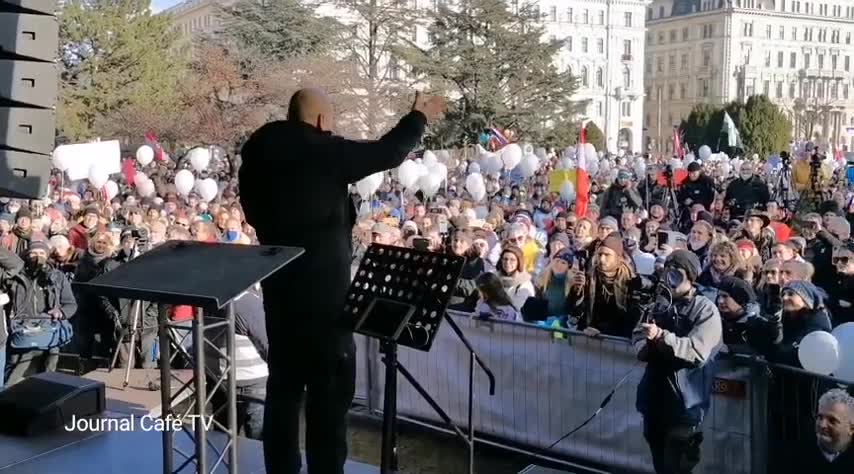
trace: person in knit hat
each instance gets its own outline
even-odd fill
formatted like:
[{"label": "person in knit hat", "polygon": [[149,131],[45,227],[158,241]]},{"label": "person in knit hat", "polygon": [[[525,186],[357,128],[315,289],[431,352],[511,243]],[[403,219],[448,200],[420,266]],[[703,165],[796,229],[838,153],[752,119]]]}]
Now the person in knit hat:
[{"label": "person in knit hat", "polygon": [[802,339],[812,332],[819,331],[831,332],[832,328],[830,315],[825,307],[826,293],[809,281],[799,280],[794,280],[786,283],[782,289],[782,300],[783,308],[782,313],[771,315],[765,315],[768,319],[766,338],[771,345],[767,355],[768,361],[801,367],[798,355],[798,347]]},{"label": "person in knit hat", "polygon": [[18,237],[13,232],[13,226],[15,222],[15,218],[13,214],[5,213],[0,215],[0,247],[13,252],[17,252],[17,247]]},{"label": "person in knit hat", "polygon": [[18,240],[15,251],[20,256],[25,257],[27,253],[32,237],[33,228],[32,227],[32,214],[28,206],[22,206],[18,211],[16,215],[16,222],[13,231]]},{"label": "person in knit hat", "polygon": [[[690,472],[700,461],[702,437],[702,422],[711,405],[711,393],[716,370],[716,360],[721,348],[722,338],[721,318],[714,303],[697,292],[694,283],[700,272],[700,262],[696,255],[687,250],[676,250],[668,256],[663,269],[663,283],[669,288],[672,298],[660,298],[651,312],[653,319],[642,319],[632,333],[632,342],[640,360],[647,363],[645,372],[637,388],[636,407],[643,417],[645,435],[657,472]],[[670,468],[674,459],[680,459],[679,470]]]},{"label": "person in knit hat", "polygon": [[620,337],[629,337],[637,321],[637,316],[630,311],[629,302],[629,291],[630,281],[635,278],[635,274],[626,257],[622,239],[617,235],[610,235],[602,241],[593,257],[593,268],[589,280],[579,279],[585,289],[584,311],[577,328],[592,338],[602,334]]},{"label": "person in knit hat", "polygon": [[751,319],[759,316],[759,308],[756,295],[753,289],[745,280],[734,277],[724,277],[719,284],[717,300],[717,305],[722,318],[723,336],[723,342],[733,350],[739,352],[744,352],[741,346],[748,345],[756,337],[757,323]]}]

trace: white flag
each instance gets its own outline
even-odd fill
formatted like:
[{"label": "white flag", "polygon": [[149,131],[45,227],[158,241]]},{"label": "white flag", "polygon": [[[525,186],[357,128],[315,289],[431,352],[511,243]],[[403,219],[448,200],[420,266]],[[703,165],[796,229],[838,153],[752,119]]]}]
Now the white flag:
[{"label": "white flag", "polygon": [[726,132],[728,136],[728,146],[732,148],[733,147],[744,148],[741,140],[740,135],[733,121],[726,111],[725,112],[723,123],[723,128],[722,132]]}]

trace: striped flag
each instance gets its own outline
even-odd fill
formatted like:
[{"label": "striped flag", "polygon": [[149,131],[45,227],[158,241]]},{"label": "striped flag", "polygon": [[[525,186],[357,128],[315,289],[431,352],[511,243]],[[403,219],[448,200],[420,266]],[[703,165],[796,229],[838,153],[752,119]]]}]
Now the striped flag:
[{"label": "striped flag", "polygon": [[162,147],[158,140],[154,134],[150,132],[146,132],[144,136],[145,142],[148,145],[154,150],[154,157],[156,161],[163,161],[164,157],[164,152]]},{"label": "striped flag", "polygon": [[584,145],[586,142],[586,131],[583,126],[580,131],[579,142],[576,152],[578,160],[576,172],[576,204],[575,213],[578,218],[586,217],[589,204],[589,176],[587,172],[586,159]]},{"label": "striped flag", "polygon": [[684,159],[685,153],[684,149],[681,143],[681,139],[678,132],[678,127],[673,127],[673,134],[672,136],[674,155],[681,159]]},{"label": "striped flag", "polygon": [[491,127],[489,130],[489,144],[493,151],[500,149],[509,144],[509,141],[499,129],[495,127]]}]

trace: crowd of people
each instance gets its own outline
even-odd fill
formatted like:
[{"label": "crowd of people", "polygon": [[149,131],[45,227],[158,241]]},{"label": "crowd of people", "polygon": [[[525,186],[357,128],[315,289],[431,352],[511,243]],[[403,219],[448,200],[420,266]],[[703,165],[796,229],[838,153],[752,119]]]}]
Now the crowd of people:
[{"label": "crowd of people", "polygon": [[[560,167],[561,158],[553,153],[529,180],[505,172],[486,177],[487,199],[477,203],[462,186],[468,163],[462,163],[456,176],[449,176],[447,188],[429,199],[401,188],[391,174],[370,201],[361,204],[362,216],[354,231],[354,270],[362,250],[372,243],[403,246],[463,256],[467,260],[450,307],[483,319],[491,318],[579,330],[589,337],[612,336],[633,340],[648,368],[637,397],[657,472],[689,472],[671,470],[673,459],[683,456],[699,458],[698,427],[708,402],[718,352],[746,353],[777,363],[800,367],[797,348],[806,335],[854,321],[854,243],[851,239],[854,203],[840,171],[822,170],[817,178],[809,173],[812,152],[793,156],[792,173],[770,172],[767,163],[748,159],[731,162],[691,160],[675,179],[672,160],[647,159],[640,177],[627,158],[608,158],[608,171],[594,176],[588,209],[579,216],[574,199],[568,199],[549,183],[550,173]],[[844,462],[830,459],[826,465],[814,459],[816,472],[838,472],[824,469]],[[798,212],[810,199],[816,212]],[[686,399],[697,402],[668,413]],[[850,442],[851,425],[843,423],[845,435]],[[783,197],[799,193],[800,203]],[[851,467],[850,448],[843,465]]]},{"label": "crowd of people", "polygon": [[[353,270],[358,266],[361,253],[373,242],[465,256],[465,265],[450,308],[482,317],[579,330],[589,337],[613,336],[632,340],[648,365],[637,403],[646,420],[680,420],[672,423],[648,423],[644,426],[659,472],[665,472],[674,438],[682,456],[700,448],[695,433],[682,429],[699,424],[708,395],[697,388],[714,376],[714,360],[719,351],[756,354],[776,363],[798,366],[797,345],[812,331],[827,331],[854,318],[854,242],[851,238],[854,202],[843,181],[824,177],[821,192],[806,193],[801,174],[794,173],[791,187],[816,201],[817,212],[795,214],[779,195],[777,178],[768,176],[764,163],[745,159],[734,171],[718,162],[694,160],[686,166],[683,179],[673,180],[669,161],[649,159],[640,177],[624,158],[610,158],[609,172],[594,176],[587,211],[579,215],[575,203],[550,187],[549,174],[560,166],[560,157],[551,153],[533,177],[524,179],[509,172],[486,176],[487,199],[477,202],[463,186],[468,160],[449,172],[446,186],[431,198],[404,189],[389,172],[376,194],[364,202],[353,189],[354,211],[361,213],[353,230]],[[121,191],[111,199],[85,182],[65,183],[57,172],[49,198],[38,200],[1,199],[0,221],[0,299],[7,311],[3,320],[6,351],[0,351],[0,384],[12,385],[33,372],[56,369],[60,353],[75,353],[82,361],[109,361],[118,350],[119,365],[127,362],[130,350],[144,369],[156,367],[157,307],[141,303],[140,347],[128,348],[134,302],[101,298],[77,292],[70,283],[88,281],[171,239],[255,245],[258,241],[241,208],[236,173],[227,168],[210,174],[221,184],[216,198],[208,203],[195,193],[180,195],[172,184],[175,172],[187,164],[166,160],[154,162],[148,173],[156,185],[156,196],[143,199],[132,185],[116,175]],[[264,399],[267,343],[260,291],[250,291],[238,309],[240,343],[252,351],[243,386],[248,397]],[[812,458],[821,473],[826,466],[851,465],[851,427],[834,431],[823,414],[819,431],[845,450]],[[687,384],[672,392],[660,391],[656,364],[670,365],[683,363]],[[260,438],[263,404],[242,409],[244,433]],[[822,406],[846,405],[850,424],[854,419],[850,396],[835,392]],[[698,396],[696,406],[661,415],[677,397]],[[193,307],[171,307],[170,318],[187,322],[193,317]],[[795,159],[794,170],[802,169],[806,156]],[[664,303],[658,290],[666,286],[669,300]]]}]

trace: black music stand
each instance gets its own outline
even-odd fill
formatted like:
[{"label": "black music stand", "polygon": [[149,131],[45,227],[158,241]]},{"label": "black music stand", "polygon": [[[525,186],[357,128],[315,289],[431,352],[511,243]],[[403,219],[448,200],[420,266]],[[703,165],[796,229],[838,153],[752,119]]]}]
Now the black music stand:
[{"label": "black music stand", "polygon": [[389,474],[398,472],[397,445],[397,373],[402,374],[443,420],[469,447],[469,473],[473,473],[474,453],[474,435],[472,419],[473,391],[473,370],[470,369],[468,435],[464,434],[453,422],[447,414],[398,360],[398,346],[401,345],[427,352],[431,347],[442,321],[447,321],[469,351],[471,364],[478,364],[489,377],[490,395],[494,395],[495,379],[446,310],[451,297],[456,288],[465,262],[465,258],[411,249],[373,244],[365,253],[348,293],[344,310],[347,317],[355,320],[355,331],[379,340],[385,366],[381,474]]},{"label": "black music stand", "polygon": [[[86,283],[74,283],[74,288],[98,296],[151,302],[159,305],[160,377],[162,403],[161,418],[186,418],[189,414],[194,422],[193,433],[181,430],[194,440],[195,453],[187,454],[175,449],[185,460],[173,470],[173,446],[172,431],[163,430],[163,474],[181,472],[195,460],[197,474],[214,472],[224,460],[228,451],[228,472],[237,473],[237,441],[238,431],[236,415],[235,326],[233,300],[301,255],[305,250],[291,247],[257,246],[181,241],[170,241],[117,268]],[[203,418],[208,416],[206,405],[208,401],[206,385],[205,346],[213,342],[205,336],[205,330],[226,329],[226,352],[219,355],[225,358],[227,367],[222,377],[215,381],[216,388],[226,381],[229,426],[223,426],[214,420],[214,424],[228,435],[221,452],[208,442]],[[171,344],[180,345],[175,331],[192,331],[193,341],[193,378],[182,385],[173,397],[171,390]],[[173,323],[168,318],[167,305],[187,305],[195,308],[191,329]],[[175,400],[185,389],[195,394],[190,407],[183,413],[176,413]],[[212,468],[208,469],[208,448],[213,448],[218,457]],[[226,307],[225,318],[214,318],[210,316]]]}]

